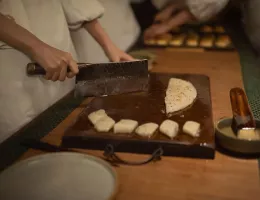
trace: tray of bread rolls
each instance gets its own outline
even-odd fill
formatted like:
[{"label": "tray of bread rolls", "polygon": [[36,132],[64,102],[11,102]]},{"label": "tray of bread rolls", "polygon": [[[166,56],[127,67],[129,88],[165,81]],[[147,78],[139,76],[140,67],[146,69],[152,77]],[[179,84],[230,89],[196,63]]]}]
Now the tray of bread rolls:
[{"label": "tray of bread rolls", "polygon": [[212,117],[212,111],[210,89],[210,81],[208,77],[203,75],[151,73],[149,79],[149,88],[148,92],[132,93],[110,96],[94,98],[82,112],[71,126],[65,131],[62,142],[62,146],[69,148],[81,148],[103,150],[109,145],[113,145],[115,152],[126,152],[144,154],[152,154],[156,149],[161,148],[164,156],[176,156],[213,159],[215,154],[215,146],[214,127]]},{"label": "tray of bread rolls", "polygon": [[209,24],[205,24],[195,25],[192,24],[174,28],[171,32],[154,38],[144,39],[144,45],[147,47],[160,47],[183,48],[201,48],[207,50],[212,50],[233,51],[234,47],[231,40],[224,27],[216,23]]}]

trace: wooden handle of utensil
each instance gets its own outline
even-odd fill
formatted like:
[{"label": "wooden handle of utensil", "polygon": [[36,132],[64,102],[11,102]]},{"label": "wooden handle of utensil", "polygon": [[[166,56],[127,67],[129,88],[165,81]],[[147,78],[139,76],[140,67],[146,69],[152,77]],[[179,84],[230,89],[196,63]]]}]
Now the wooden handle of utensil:
[{"label": "wooden handle of utensil", "polygon": [[27,75],[31,76],[36,75],[45,75],[46,73],[45,69],[40,66],[39,64],[35,63],[28,63],[27,66],[26,70],[27,74]]},{"label": "wooden handle of utensil", "polygon": [[[28,63],[27,65],[26,72],[28,76],[41,75],[46,75],[46,72],[44,68],[37,63]],[[85,67],[92,64],[88,63],[78,63],[78,65],[79,69],[83,67]],[[68,66],[67,71],[68,72],[70,72],[70,68]]]},{"label": "wooden handle of utensil", "polygon": [[230,90],[230,98],[233,115],[232,129],[236,134],[238,130],[244,128],[255,128],[256,126],[254,118],[249,105],[247,97],[243,89],[239,88],[234,88]]}]

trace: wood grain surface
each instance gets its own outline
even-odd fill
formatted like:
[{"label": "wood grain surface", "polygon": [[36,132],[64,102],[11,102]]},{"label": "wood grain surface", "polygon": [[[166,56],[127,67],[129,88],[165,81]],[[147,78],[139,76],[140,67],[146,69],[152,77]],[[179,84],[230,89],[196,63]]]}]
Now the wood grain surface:
[{"label": "wood grain surface", "polygon": [[[181,158],[169,157],[164,157],[161,161],[142,166],[126,166],[122,165],[116,168],[119,175],[120,186],[117,199],[121,200],[142,200],[146,199],[153,200],[181,200],[185,199],[190,200],[252,200],[259,199],[260,195],[260,189],[257,160],[241,159],[233,158],[217,152],[215,160],[205,160]],[[211,81],[211,86],[213,113],[214,120],[227,116],[231,116],[231,109],[229,97],[229,92],[232,87],[243,87],[238,54],[231,52],[175,52],[164,50],[156,51],[158,56],[156,61],[157,65],[153,68],[152,72],[187,73],[204,74],[209,76]],[[90,100],[87,100],[78,108],[56,128],[43,139],[53,144],[60,144],[64,131],[75,119]],[[143,155],[139,155],[123,153],[119,155],[128,160],[142,160],[148,156]],[[19,159],[24,159],[44,152],[30,150]],[[83,151],[93,155],[102,155],[101,151]]]}]

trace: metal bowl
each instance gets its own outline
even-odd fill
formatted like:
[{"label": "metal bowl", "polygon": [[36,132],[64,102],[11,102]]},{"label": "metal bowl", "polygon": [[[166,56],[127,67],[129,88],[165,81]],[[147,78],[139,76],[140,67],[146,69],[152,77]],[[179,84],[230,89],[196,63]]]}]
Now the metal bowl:
[{"label": "metal bowl", "polygon": [[[223,118],[217,122],[215,126],[216,132],[216,136],[220,145],[226,149],[234,152],[246,154],[256,154],[260,153],[260,140],[245,140],[237,138],[233,132],[231,128],[232,118]],[[256,121],[256,128],[260,128],[260,121]]]}]

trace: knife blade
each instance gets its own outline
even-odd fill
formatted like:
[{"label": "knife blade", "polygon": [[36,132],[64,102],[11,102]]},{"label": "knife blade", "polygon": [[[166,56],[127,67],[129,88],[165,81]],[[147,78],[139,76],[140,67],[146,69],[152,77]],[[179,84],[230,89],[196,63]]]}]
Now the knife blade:
[{"label": "knife blade", "polygon": [[[75,96],[87,96],[85,97],[95,96],[114,95],[132,92],[147,91],[148,89],[148,77],[149,79],[148,70],[148,60],[138,60],[136,61],[119,62],[101,63],[94,64],[82,63],[78,63],[79,68],[79,72],[76,76]],[[27,66],[27,76],[41,75],[45,75],[46,73],[44,69],[39,64],[35,63],[29,63]]]}]

